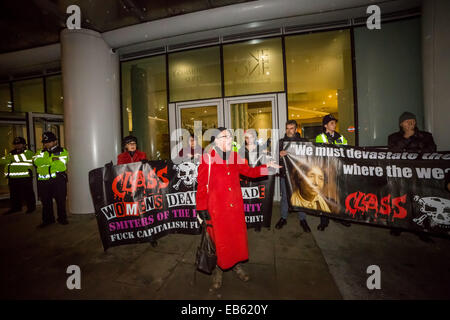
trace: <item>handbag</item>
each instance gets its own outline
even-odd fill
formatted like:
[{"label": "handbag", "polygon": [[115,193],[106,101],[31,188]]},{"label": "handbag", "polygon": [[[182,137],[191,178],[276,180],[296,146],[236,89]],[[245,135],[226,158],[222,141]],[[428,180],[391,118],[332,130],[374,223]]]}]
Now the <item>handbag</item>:
[{"label": "handbag", "polygon": [[[215,268],[217,263],[216,249],[214,244],[207,231],[207,227],[213,227],[209,224],[206,224],[206,220],[202,220],[202,234],[200,244],[197,249],[195,263],[196,269],[207,274],[211,274]],[[207,193],[209,193],[209,185],[211,165],[211,158],[209,158],[208,179],[207,189]]]},{"label": "handbag", "polygon": [[206,230],[207,227],[212,225],[207,225],[205,221],[202,226],[202,235],[199,247],[197,249],[195,262],[197,270],[209,274],[211,274],[215,268],[217,263],[217,259],[215,246],[208,233]]}]

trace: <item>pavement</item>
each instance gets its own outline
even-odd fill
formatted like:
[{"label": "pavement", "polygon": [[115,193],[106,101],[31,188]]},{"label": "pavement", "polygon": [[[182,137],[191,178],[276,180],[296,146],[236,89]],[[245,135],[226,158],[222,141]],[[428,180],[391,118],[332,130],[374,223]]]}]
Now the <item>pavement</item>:
[{"label": "pavement", "polygon": [[[392,237],[387,229],[354,224],[348,228],[332,221],[324,233],[315,229],[319,222],[317,217],[307,216],[313,233],[304,233],[294,212],[289,216],[287,225],[281,230],[263,228],[260,233],[248,229],[250,260],[244,265],[250,273],[251,281],[243,283],[232,271],[224,272],[223,287],[215,291],[210,291],[211,277],[195,271],[193,258],[201,236],[193,235],[171,234],[160,239],[156,248],[147,243],[113,247],[104,252],[100,239],[95,215],[69,215],[69,225],[54,224],[43,229],[35,229],[42,219],[40,206],[33,214],[17,213],[10,215],[0,215],[0,299],[145,299],[176,300],[181,299],[204,300],[299,300],[322,299],[450,299],[450,240],[435,238],[433,244],[423,243],[415,235],[404,233],[398,237]],[[366,285],[368,265],[378,265],[381,271],[381,289],[369,290]],[[69,290],[66,285],[69,275],[66,270],[71,265],[79,266],[81,273],[81,289]],[[274,203],[272,225],[277,222],[279,215],[278,203]]]}]

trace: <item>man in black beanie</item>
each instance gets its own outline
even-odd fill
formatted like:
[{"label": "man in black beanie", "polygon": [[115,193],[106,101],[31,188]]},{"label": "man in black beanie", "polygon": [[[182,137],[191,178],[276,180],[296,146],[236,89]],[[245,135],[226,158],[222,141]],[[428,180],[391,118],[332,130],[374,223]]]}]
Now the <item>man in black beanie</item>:
[{"label": "man in black beanie", "polygon": [[[432,134],[424,131],[421,131],[417,128],[416,117],[413,113],[405,112],[399,116],[399,124],[400,130],[388,136],[388,149],[394,152],[416,152],[420,153],[427,152],[436,152],[436,146]],[[433,242],[428,236],[422,233],[417,234],[421,240],[427,242]],[[399,236],[401,233],[400,229],[393,228],[390,232],[392,236]]]},{"label": "man in black beanie", "polygon": [[399,118],[399,124],[400,130],[388,136],[388,145],[389,149],[395,152],[416,152],[420,153],[425,152],[436,152],[436,145],[433,139],[432,134],[424,131],[421,131],[417,128],[416,117],[413,113],[408,112],[404,112]]}]

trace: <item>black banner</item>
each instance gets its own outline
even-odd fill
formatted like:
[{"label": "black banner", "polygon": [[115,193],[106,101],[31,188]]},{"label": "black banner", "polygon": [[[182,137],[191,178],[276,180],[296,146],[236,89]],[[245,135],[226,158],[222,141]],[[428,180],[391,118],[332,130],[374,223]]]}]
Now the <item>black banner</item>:
[{"label": "black banner", "polygon": [[[89,182],[100,234],[104,249],[120,245],[145,242],[158,239],[170,233],[200,234],[200,227],[196,214],[196,196],[198,163],[187,161],[176,164],[171,161],[146,161],[116,166],[109,164],[102,168],[95,169],[89,172]],[[274,176],[248,180],[243,178],[241,182],[247,226],[251,227],[262,226],[270,227],[274,185]]]},{"label": "black banner", "polygon": [[414,231],[423,231],[435,234],[450,235],[450,194],[445,188],[445,175],[449,173],[450,153],[425,153],[421,154],[405,152],[397,153],[382,149],[370,150],[354,147],[327,145],[299,142],[284,143],[288,155],[282,158],[288,173],[287,184],[288,198],[293,209],[316,215],[325,215],[329,217],[378,225],[407,229]]},{"label": "black banner", "polygon": [[269,228],[271,224],[272,209],[274,190],[274,184],[275,178],[272,174],[268,176],[254,179],[250,179],[245,177],[241,177],[241,188],[243,196],[245,217],[248,228],[263,227]]}]

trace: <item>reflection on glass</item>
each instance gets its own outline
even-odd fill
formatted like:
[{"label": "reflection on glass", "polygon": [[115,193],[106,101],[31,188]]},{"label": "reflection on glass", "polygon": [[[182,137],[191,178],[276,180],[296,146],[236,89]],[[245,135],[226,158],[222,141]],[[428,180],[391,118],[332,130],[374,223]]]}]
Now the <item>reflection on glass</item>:
[{"label": "reflection on glass", "polygon": [[225,95],[230,96],[271,92],[284,91],[283,59],[281,38],[273,38],[275,39],[257,40],[253,40],[241,43],[227,45],[223,46],[224,72]]},{"label": "reflection on glass", "polygon": [[46,88],[47,110],[48,113],[59,114],[63,114],[63,100],[62,83],[62,79],[60,74],[56,76],[46,77]]},{"label": "reflection on glass", "polygon": [[10,88],[8,83],[4,83],[6,84],[0,84],[0,112],[12,112],[12,104],[10,94]]},{"label": "reflection on glass", "polygon": [[43,113],[45,112],[44,103],[44,99],[43,78],[36,78],[38,79],[25,80],[21,81],[13,82],[13,88],[14,110],[16,112],[38,112]]},{"label": "reflection on glass", "polygon": [[359,146],[387,146],[388,135],[399,130],[398,121],[399,116],[406,110],[416,115],[418,128],[423,129],[423,121],[424,111],[422,89],[421,34],[421,18],[415,18],[385,24],[382,29],[372,32],[364,27],[355,28],[354,33],[357,91],[358,104]]},{"label": "reflection on glass", "polygon": [[[195,133],[196,136],[201,136],[206,130],[218,127],[218,123],[217,106],[216,105],[212,106],[208,106],[187,108],[183,108],[180,110],[181,116],[181,128],[188,129],[191,133]],[[202,132],[195,132],[194,127],[194,121],[201,121],[202,126],[201,128]],[[202,147],[205,148],[209,143],[209,141],[202,141]]]},{"label": "reflection on glass", "polygon": [[[7,155],[13,148],[12,142],[15,137],[20,136],[26,138],[27,137],[26,132],[26,125],[20,125],[0,124],[0,157]],[[8,180],[4,177],[4,166],[0,166],[0,195],[9,194],[8,184]]]},{"label": "reflection on glass", "polygon": [[231,127],[235,130],[236,140],[240,142],[245,140],[243,135],[244,131],[251,128],[256,130],[258,134],[258,139],[262,139],[264,142],[271,137],[271,130],[267,130],[273,128],[272,123],[272,101],[263,101],[259,102],[249,102],[232,104],[230,105],[231,121]]},{"label": "reflection on glass", "polygon": [[123,136],[132,135],[138,137],[138,148],[146,153],[149,160],[170,159],[170,153],[167,104],[166,77],[166,71],[165,56],[156,56],[122,63],[122,92]]},{"label": "reflection on glass", "polygon": [[217,45],[216,47],[206,48],[173,53],[169,55],[169,75],[170,97],[171,102],[203,99],[221,97],[221,82],[220,59],[220,49]]},{"label": "reflection on glass", "polygon": [[313,141],[316,135],[322,132],[322,117],[331,113],[338,119],[337,130],[346,137],[350,145],[355,144],[353,89],[350,35],[349,30],[333,31],[286,37],[286,61],[288,92],[288,118],[298,122],[304,136]]}]

